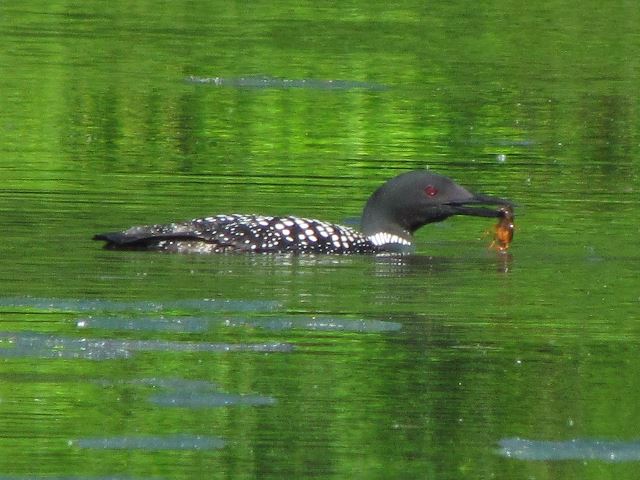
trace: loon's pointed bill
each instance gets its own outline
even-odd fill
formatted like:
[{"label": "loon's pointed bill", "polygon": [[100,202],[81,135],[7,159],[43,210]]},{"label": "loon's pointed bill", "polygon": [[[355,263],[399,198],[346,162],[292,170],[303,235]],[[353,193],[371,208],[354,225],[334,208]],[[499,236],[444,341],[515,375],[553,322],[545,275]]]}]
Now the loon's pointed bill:
[{"label": "loon's pointed bill", "polygon": [[[447,177],[427,171],[421,170],[401,174],[389,180],[374,191],[367,201],[363,210],[360,230],[319,220],[290,216],[245,215],[241,214],[219,215],[167,224],[135,226],[123,231],[95,235],[93,239],[105,241],[107,249],[149,250],[185,253],[214,253],[231,252],[352,254],[413,251],[413,233],[426,224],[442,221],[454,215],[464,215],[486,217],[500,217],[505,207],[514,207],[511,201],[482,194],[473,194]],[[492,210],[488,205],[501,206]]]},{"label": "loon's pointed bill", "polygon": [[484,217],[495,218],[504,216],[503,208],[487,208],[482,205],[496,205],[502,207],[507,207],[514,208],[515,204],[507,199],[481,194],[474,193],[471,198],[459,202],[453,201],[448,204],[455,210],[455,215],[462,215]]}]

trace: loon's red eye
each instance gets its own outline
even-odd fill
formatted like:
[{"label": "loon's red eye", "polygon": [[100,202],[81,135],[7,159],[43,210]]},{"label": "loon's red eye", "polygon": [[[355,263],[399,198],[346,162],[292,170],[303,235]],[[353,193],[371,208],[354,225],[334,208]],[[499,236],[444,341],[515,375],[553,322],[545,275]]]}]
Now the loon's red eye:
[{"label": "loon's red eye", "polygon": [[436,196],[438,193],[438,189],[432,185],[427,185],[429,186],[425,187],[424,191],[427,196],[432,197]]}]

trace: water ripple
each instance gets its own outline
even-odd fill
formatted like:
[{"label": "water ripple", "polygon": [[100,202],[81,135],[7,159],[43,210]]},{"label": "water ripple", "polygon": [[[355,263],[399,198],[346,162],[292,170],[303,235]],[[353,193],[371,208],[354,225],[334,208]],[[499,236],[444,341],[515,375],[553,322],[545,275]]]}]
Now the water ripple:
[{"label": "water ripple", "polygon": [[340,331],[364,333],[376,333],[389,332],[401,330],[402,326],[400,323],[376,320],[358,319],[348,319],[333,317],[294,317],[286,316],[271,318],[252,318],[230,317],[216,318],[194,317],[135,317],[127,318],[111,317],[99,317],[81,318],[75,323],[78,328],[92,328],[112,330],[143,331],[155,331],[181,333],[195,333],[207,331],[212,327],[240,327],[261,328],[271,330],[288,330],[295,329],[325,331]]},{"label": "water ripple", "polygon": [[276,400],[271,397],[256,395],[246,395],[232,394],[220,392],[179,392],[174,393],[169,393],[152,395],[149,399],[150,402],[159,406],[168,407],[195,408],[204,408],[234,406],[268,406],[276,404]]},{"label": "water ripple", "polygon": [[575,439],[564,441],[541,441],[516,438],[506,438],[499,441],[500,448],[499,453],[504,456],[521,460],[544,461],[577,460],[598,460],[610,462],[617,462],[640,461],[640,441],[609,441],[593,439]]},{"label": "water ripple", "polygon": [[68,299],[24,297],[0,298],[0,308],[25,308],[37,310],[75,312],[148,312],[178,311],[182,310],[215,312],[226,311],[271,311],[281,306],[278,302],[272,301],[250,300],[209,299],[193,300],[167,301],[121,301],[90,299]]},{"label": "water ripple", "polygon": [[322,90],[350,90],[355,89],[378,90],[386,90],[390,88],[385,85],[368,82],[348,80],[329,80],[307,79],[291,79],[262,76],[253,76],[229,78],[217,77],[209,77],[189,76],[184,80],[188,83],[240,88],[259,89],[299,89]]},{"label": "water ripple", "polygon": [[294,348],[292,344],[278,342],[272,343],[244,344],[169,341],[161,340],[125,340],[76,338],[31,332],[0,332],[0,356],[11,357],[59,358],[74,359],[103,360],[127,358],[139,351],[192,352],[291,352]]},{"label": "water ripple", "polygon": [[83,438],[70,441],[69,445],[79,448],[94,449],[143,450],[207,450],[223,448],[226,444],[225,440],[217,437],[213,437],[196,435],[175,435],[173,436],[147,436],[139,437],[131,436]]}]

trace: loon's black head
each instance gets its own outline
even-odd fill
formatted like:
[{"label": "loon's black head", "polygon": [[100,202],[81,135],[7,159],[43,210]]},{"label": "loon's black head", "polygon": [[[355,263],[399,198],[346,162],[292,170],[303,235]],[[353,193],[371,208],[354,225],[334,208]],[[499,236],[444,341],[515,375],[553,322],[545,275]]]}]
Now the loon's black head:
[{"label": "loon's black head", "polygon": [[366,203],[362,218],[362,230],[365,235],[369,236],[384,232],[409,240],[415,231],[426,224],[442,221],[453,215],[464,215],[486,217],[499,217],[504,214],[498,209],[485,208],[481,205],[490,205],[513,206],[508,200],[470,192],[447,177],[425,171],[412,171],[400,175],[389,180],[376,190]]}]

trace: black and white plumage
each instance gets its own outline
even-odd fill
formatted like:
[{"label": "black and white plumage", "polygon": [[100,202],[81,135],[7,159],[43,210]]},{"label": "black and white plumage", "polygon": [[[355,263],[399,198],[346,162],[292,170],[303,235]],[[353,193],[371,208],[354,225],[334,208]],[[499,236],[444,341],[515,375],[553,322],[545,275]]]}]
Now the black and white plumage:
[{"label": "black and white plumage", "polygon": [[365,205],[360,232],[345,226],[295,216],[223,215],[200,218],[185,222],[146,226],[136,226],[124,231],[96,235],[93,239],[106,241],[106,248],[121,249],[154,250],[183,253],[212,253],[235,252],[269,253],[284,252],[300,254],[307,253],[330,254],[357,254],[387,252],[406,252],[411,250],[413,233],[424,224],[440,221],[457,214],[490,217],[500,217],[500,210],[474,206],[478,204],[511,205],[507,200],[482,195],[472,194],[446,177],[424,171],[416,171],[402,174],[388,181],[375,191]]},{"label": "black and white plumage", "polygon": [[[121,233],[105,234],[102,239],[107,240],[113,246],[159,250],[174,252],[210,253],[235,252],[248,252],[261,253],[274,252],[343,254],[348,253],[374,253],[379,249],[371,240],[351,228],[310,219],[292,216],[282,217],[231,214],[208,217],[181,223],[138,227],[133,227]],[[399,239],[397,240],[409,246],[409,242]]]}]

